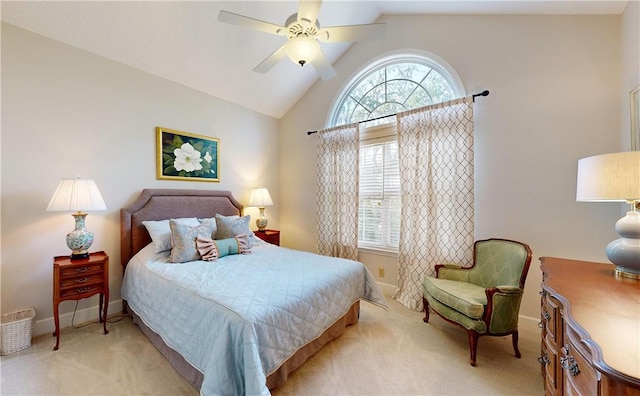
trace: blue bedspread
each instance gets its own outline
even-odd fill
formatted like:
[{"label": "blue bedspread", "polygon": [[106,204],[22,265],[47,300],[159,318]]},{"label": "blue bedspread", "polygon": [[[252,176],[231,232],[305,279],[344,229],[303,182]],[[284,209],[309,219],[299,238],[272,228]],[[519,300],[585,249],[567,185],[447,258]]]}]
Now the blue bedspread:
[{"label": "blue bedspread", "polygon": [[193,366],[203,373],[204,379],[200,392],[204,395],[267,395],[266,377],[301,347],[317,337],[347,312],[353,303],[362,299],[387,308],[386,301],[376,282],[365,266],[358,262],[287,249],[260,242],[252,250],[252,254],[227,256],[213,262],[198,261],[181,264],[168,264],[168,252],[154,253],[150,245],[136,255],[127,266],[121,293],[133,311],[172,348],[177,351]]}]

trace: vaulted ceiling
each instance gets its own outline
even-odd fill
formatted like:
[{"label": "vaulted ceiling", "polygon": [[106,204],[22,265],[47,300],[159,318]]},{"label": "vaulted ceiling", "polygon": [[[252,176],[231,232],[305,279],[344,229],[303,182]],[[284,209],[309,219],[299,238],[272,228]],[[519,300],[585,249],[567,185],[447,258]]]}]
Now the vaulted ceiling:
[{"label": "vaulted ceiling", "polygon": [[[2,1],[0,10],[2,21],[209,94],[276,118],[282,117],[291,107],[320,78],[311,66],[301,67],[287,60],[279,63],[264,75],[251,70],[285,42],[286,38],[218,22],[219,10],[225,10],[283,26],[287,17],[297,11],[298,2],[293,0],[280,1],[32,1]],[[628,1],[579,1],[575,0],[553,1],[410,1],[324,0],[318,16],[321,26],[364,24],[374,22],[383,14],[427,14],[432,13],[465,14],[622,14]],[[335,62],[353,43],[322,44],[322,49],[330,63]]]}]

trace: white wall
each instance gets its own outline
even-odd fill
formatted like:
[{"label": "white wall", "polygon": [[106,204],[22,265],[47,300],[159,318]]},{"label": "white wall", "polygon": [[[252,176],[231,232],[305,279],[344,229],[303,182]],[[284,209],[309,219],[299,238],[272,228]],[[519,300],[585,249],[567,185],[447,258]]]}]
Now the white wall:
[{"label": "white wall", "polygon": [[622,147],[625,151],[630,149],[630,109],[629,100],[631,91],[640,86],[640,0],[634,0],[629,2],[622,15],[621,32],[622,39],[621,52],[621,103]]},{"label": "white wall", "polygon": [[[521,311],[522,315],[539,318],[540,256],[554,256],[605,262],[605,245],[616,237],[613,226],[620,214],[617,204],[575,203],[576,163],[581,157],[620,150],[620,16],[462,16],[446,15],[412,16],[393,15],[380,18],[387,23],[387,33],[381,42],[358,42],[334,64],[338,74],[334,79],[316,84],[281,120],[280,151],[283,155],[280,163],[281,199],[284,208],[280,218],[283,245],[315,252],[315,142],[304,132],[322,128],[335,95],[359,69],[381,54],[406,48],[428,51],[446,60],[460,75],[468,94],[490,89],[491,95],[477,100],[475,108],[475,219],[477,239],[496,237],[515,239],[530,244],[534,254]],[[378,264],[367,255],[365,262],[376,276]]]},{"label": "white wall", "polygon": [[[92,250],[105,250],[110,256],[110,300],[119,301],[122,272],[120,261],[120,208],[133,201],[143,188],[196,188],[231,190],[241,202],[247,204],[251,188],[260,184],[269,188],[276,205],[267,209],[271,227],[278,227],[279,180],[277,172],[278,150],[278,121],[274,119],[106,59],[2,23],[2,77],[1,282],[2,314],[30,306],[36,309],[37,333],[52,331],[52,256],[69,254],[64,237],[75,225],[70,214],[44,211],[61,178],[80,176],[94,179],[102,192],[108,208],[107,212],[92,212],[87,218],[87,228],[96,235]],[[156,125],[220,138],[220,183],[156,180]],[[80,301],[79,309],[97,306],[97,297]],[[74,301],[61,303],[61,313],[66,314],[74,308]],[[245,213],[257,216],[257,208],[247,208]],[[97,310],[91,309],[89,316],[97,317]],[[115,303],[111,313],[122,307]]]}]

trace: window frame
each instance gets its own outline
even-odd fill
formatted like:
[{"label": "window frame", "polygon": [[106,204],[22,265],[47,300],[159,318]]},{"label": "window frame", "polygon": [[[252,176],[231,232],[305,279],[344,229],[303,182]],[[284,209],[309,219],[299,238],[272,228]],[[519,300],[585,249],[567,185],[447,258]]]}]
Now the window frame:
[{"label": "window frame", "polygon": [[[440,57],[430,52],[419,50],[405,50],[388,52],[367,63],[346,80],[334,97],[331,108],[324,123],[327,128],[337,126],[339,111],[349,97],[351,92],[365,79],[382,68],[402,63],[416,63],[431,68],[440,74],[449,84],[453,92],[453,98],[466,97],[466,92],[461,79],[453,67]],[[373,122],[361,121],[360,144],[371,138],[381,128],[388,128],[392,122],[396,141],[397,137],[395,129],[395,118],[392,114]],[[390,249],[386,247],[365,244],[361,245],[358,237],[358,250],[376,254],[397,256],[398,248]],[[361,205],[358,201],[358,211]]]},{"label": "window frame", "polygon": [[384,54],[368,62],[351,76],[347,78],[341,87],[336,93],[329,111],[325,120],[325,128],[337,126],[337,114],[345,99],[352,90],[356,86],[370,75],[381,68],[401,63],[417,63],[431,68],[437,71],[448,82],[454,93],[454,98],[462,97],[466,96],[466,92],[463,82],[454,68],[442,58],[437,55],[427,51],[412,49],[403,49],[405,50],[392,51]]}]

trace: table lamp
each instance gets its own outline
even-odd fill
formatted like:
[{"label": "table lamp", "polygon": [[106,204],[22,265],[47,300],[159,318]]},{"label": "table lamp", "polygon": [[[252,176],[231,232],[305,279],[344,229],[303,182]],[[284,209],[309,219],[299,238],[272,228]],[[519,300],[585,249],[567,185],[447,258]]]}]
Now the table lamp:
[{"label": "table lamp", "polygon": [[260,212],[259,216],[256,221],[256,224],[259,230],[265,230],[267,226],[268,222],[267,218],[264,215],[264,211],[265,207],[273,205],[273,202],[267,188],[257,188],[252,190],[248,206],[257,207],[259,208]]},{"label": "table lamp", "polygon": [[64,179],[60,182],[51,199],[47,207],[46,211],[59,211],[76,212],[71,214],[75,219],[75,229],[65,236],[67,245],[72,252],[71,259],[78,259],[85,258],[89,256],[88,250],[93,242],[94,238],[93,234],[85,228],[85,219],[87,215],[86,211],[91,211],[106,210],[106,206],[104,201],[96,184],[93,180],[83,179],[78,178],[72,179]]},{"label": "table lamp", "polygon": [[637,210],[637,206],[640,201],[640,151],[630,151],[598,155],[578,160],[577,185],[576,200],[586,202],[626,202],[631,205],[631,210],[627,212],[625,216],[616,222],[615,229],[621,238],[615,240],[607,245],[606,252],[608,259],[616,266],[615,275],[640,280],[640,214]]}]

